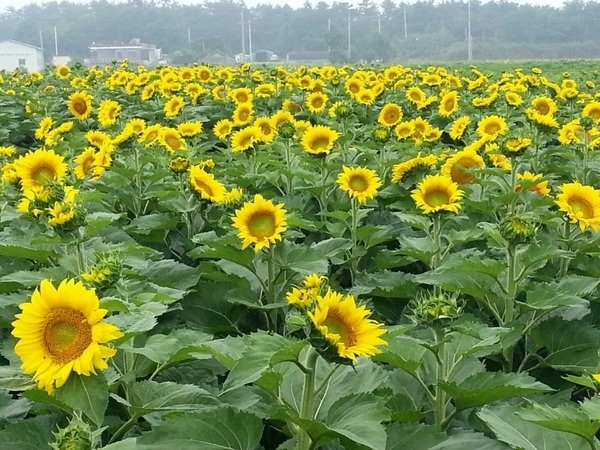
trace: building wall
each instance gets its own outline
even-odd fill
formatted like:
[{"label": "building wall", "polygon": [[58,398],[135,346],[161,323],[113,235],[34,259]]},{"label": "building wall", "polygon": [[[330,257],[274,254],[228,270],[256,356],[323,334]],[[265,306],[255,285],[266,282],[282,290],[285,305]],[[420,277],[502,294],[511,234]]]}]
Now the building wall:
[{"label": "building wall", "polygon": [[20,68],[28,71],[29,72],[40,71],[44,69],[43,53],[41,49],[21,43],[9,41],[2,41],[0,44],[0,70],[12,71]]}]

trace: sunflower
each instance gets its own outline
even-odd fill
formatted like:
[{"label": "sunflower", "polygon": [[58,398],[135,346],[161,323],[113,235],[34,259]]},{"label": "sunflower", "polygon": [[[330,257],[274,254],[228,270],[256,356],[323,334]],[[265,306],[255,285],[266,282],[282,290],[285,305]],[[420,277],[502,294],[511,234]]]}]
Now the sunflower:
[{"label": "sunflower", "polygon": [[169,127],[163,126],[160,130],[157,140],[166,150],[172,153],[177,150],[184,150],[186,147],[186,143],[177,129]]},{"label": "sunflower", "polygon": [[596,231],[600,230],[600,192],[591,186],[583,185],[577,182],[560,185],[558,189],[562,192],[556,196],[556,203],[561,211],[565,212],[569,218],[571,223],[577,223],[582,231],[588,226],[592,228]]},{"label": "sunflower", "polygon": [[357,102],[363,105],[368,105],[366,106],[372,105],[375,100],[376,96],[377,96],[374,90],[370,89],[362,88],[354,97]]},{"label": "sunflower", "polygon": [[317,155],[329,154],[333,148],[335,143],[340,136],[338,132],[324,125],[316,125],[308,128],[303,134],[301,143],[305,151],[310,154]]},{"label": "sunflower", "polygon": [[446,160],[441,169],[441,173],[459,184],[469,184],[473,182],[475,175],[465,170],[478,167],[481,168],[485,165],[482,157],[473,149],[465,149],[456,153]]},{"label": "sunflower", "polygon": [[519,154],[525,151],[532,143],[532,139],[525,137],[513,137],[508,139],[504,143],[504,148],[508,154]]},{"label": "sunflower", "polygon": [[233,89],[228,93],[228,97],[233,100],[236,104],[251,103],[253,99],[252,91],[246,87],[239,88]]},{"label": "sunflower", "polygon": [[596,101],[592,101],[585,106],[582,112],[582,116],[592,118],[596,123],[600,122],[600,102]]},{"label": "sunflower", "polygon": [[401,106],[395,103],[387,103],[381,110],[378,116],[378,123],[387,127],[391,127],[396,125],[402,119],[403,115],[403,111]]},{"label": "sunflower", "polygon": [[66,175],[68,166],[64,161],[64,157],[56,154],[53,150],[46,150],[38,149],[20,157],[15,162],[15,166],[16,173],[21,180],[21,185],[23,190],[27,190],[36,187],[45,186],[50,183],[62,181]]},{"label": "sunflower", "polygon": [[420,166],[427,167],[431,167],[437,163],[437,157],[432,154],[422,157],[420,153],[415,157],[410,159],[404,162],[394,165],[392,169],[392,175],[391,182],[396,183],[401,182],[405,175],[409,172],[415,168]]},{"label": "sunflower", "polygon": [[254,121],[253,125],[259,127],[261,131],[260,141],[264,143],[271,143],[274,139],[277,131],[273,129],[271,123],[271,119],[267,117],[259,117]]},{"label": "sunflower", "polygon": [[520,106],[522,103],[522,98],[518,93],[509,91],[505,93],[505,100],[508,105],[515,106]]},{"label": "sunflower", "polygon": [[109,135],[104,132],[97,130],[89,130],[85,135],[87,141],[93,146],[99,149],[111,143],[111,139]]},{"label": "sunflower", "polygon": [[287,224],[285,216],[286,212],[283,208],[284,204],[274,204],[272,201],[264,199],[260,194],[256,194],[252,202],[245,202],[241,208],[235,211],[235,216],[233,219],[233,225],[238,231],[238,236],[242,241],[242,250],[253,244],[256,252],[269,247],[277,241],[282,239],[282,234],[287,228]]},{"label": "sunflower", "polygon": [[227,191],[224,185],[215,179],[214,175],[205,171],[201,165],[196,165],[189,168],[190,183],[192,187],[201,198],[216,203],[220,203],[223,201]]},{"label": "sunflower", "polygon": [[181,123],[177,127],[177,129],[182,136],[188,137],[192,137],[201,133],[202,131],[202,122],[196,121],[190,121]]},{"label": "sunflower", "polygon": [[178,96],[174,95],[166,102],[163,109],[166,117],[173,117],[177,116],[180,112],[184,105],[184,101],[183,97]]},{"label": "sunflower", "polygon": [[84,120],[90,117],[92,110],[92,103],[93,97],[84,91],[80,92],[75,92],[69,96],[67,102],[67,106],[69,110],[73,116],[80,120]]},{"label": "sunflower", "polygon": [[136,118],[129,120],[125,126],[125,128],[129,128],[135,134],[139,136],[143,132],[146,127],[146,121],[143,119],[139,118]]},{"label": "sunflower", "polygon": [[86,147],[83,152],[76,157],[74,161],[75,163],[74,173],[78,179],[83,179],[90,174],[95,162],[96,152],[96,148],[92,147]]},{"label": "sunflower", "polygon": [[338,175],[337,182],[341,190],[347,192],[350,197],[358,200],[358,203],[365,204],[367,200],[375,197],[377,193],[377,189],[381,187],[382,183],[374,170],[363,167],[350,168],[344,165],[342,168],[343,172]]},{"label": "sunflower", "polygon": [[407,90],[405,95],[407,99],[408,100],[415,105],[417,105],[417,107],[422,104],[426,100],[427,96],[421,89],[415,86],[413,86]]},{"label": "sunflower", "polygon": [[237,131],[232,134],[231,139],[231,148],[234,153],[238,152],[242,152],[251,149],[254,145],[260,141],[263,133],[261,128],[257,126],[248,126]]},{"label": "sunflower", "polygon": [[45,138],[52,128],[54,124],[54,120],[50,117],[47,116],[42,119],[39,124],[37,130],[36,128],[35,135],[34,135],[36,139],[41,140],[45,139]]},{"label": "sunflower", "polygon": [[410,120],[410,121],[399,122],[394,128],[394,134],[398,140],[405,140],[412,136],[415,128],[414,125],[414,121]]},{"label": "sunflower", "polygon": [[326,94],[319,92],[313,92],[309,94],[305,102],[306,106],[311,113],[319,113],[325,110],[327,106],[328,98]]},{"label": "sunflower", "polygon": [[532,108],[533,107],[539,115],[546,116],[553,116],[558,109],[557,105],[555,101],[549,97],[544,96],[540,96],[535,98],[531,101]]},{"label": "sunflower", "polygon": [[276,87],[271,83],[262,83],[264,84],[259,84],[255,89],[256,96],[260,98],[268,98],[272,96],[276,91]]},{"label": "sunflower", "polygon": [[441,97],[438,109],[440,116],[445,117],[449,117],[458,110],[458,92],[453,90],[448,92]]},{"label": "sunflower", "polygon": [[450,137],[454,140],[457,140],[461,138],[465,132],[467,128],[470,123],[470,116],[461,116],[454,121],[451,126],[449,132]]},{"label": "sunflower", "polygon": [[154,125],[147,126],[141,134],[138,141],[145,144],[145,146],[149,146],[153,144],[158,138],[162,128],[161,124],[152,124]]},{"label": "sunflower", "polygon": [[411,193],[411,196],[415,202],[417,207],[421,209],[425,215],[427,214],[445,211],[456,213],[460,210],[461,206],[459,202],[464,194],[464,192],[458,188],[458,184],[449,177],[444,175],[439,174],[437,175],[429,175],[424,178]]},{"label": "sunflower", "polygon": [[[525,172],[517,174],[517,180],[521,181],[525,181],[527,183],[533,183],[528,187],[528,191],[534,192],[545,196],[550,194],[550,189],[548,186],[548,180],[543,180],[543,174],[535,174],[526,170]],[[522,188],[521,184],[517,184],[516,189],[517,192],[521,192]]]},{"label": "sunflower", "polygon": [[252,103],[248,102],[249,103],[242,103],[237,106],[233,113],[232,122],[233,120],[234,125],[241,126],[249,124],[253,120],[254,109]]},{"label": "sunflower", "polygon": [[478,123],[477,128],[477,132],[480,137],[490,140],[496,139],[500,135],[505,134],[508,130],[508,126],[504,118],[496,115],[492,115],[482,118]]},{"label": "sunflower", "polygon": [[285,110],[282,109],[278,111],[271,116],[272,126],[274,129],[278,129],[280,125],[286,122],[290,122],[293,126],[296,120],[291,111]]},{"label": "sunflower", "polygon": [[213,132],[218,139],[223,140],[227,138],[231,132],[233,126],[233,122],[228,119],[222,119],[217,121],[213,127]]},{"label": "sunflower", "polygon": [[329,289],[325,295],[317,297],[314,310],[307,312],[312,324],[336,351],[337,356],[355,361],[358,356],[370,356],[380,353],[379,346],[386,345],[386,341],[380,338],[386,331],[382,324],[369,318],[371,311],[364,306],[357,306],[354,297],[350,295],[344,295]]},{"label": "sunflower", "polygon": [[67,79],[71,76],[71,72],[70,68],[66,65],[61,65],[56,68],[55,72],[59,79]]},{"label": "sunflower", "polygon": [[363,85],[364,82],[356,78],[349,78],[345,83],[345,88],[347,92],[350,96],[353,96],[357,94],[362,89]]},{"label": "sunflower", "polygon": [[12,156],[16,153],[16,149],[15,146],[11,145],[7,145],[9,146],[0,146],[0,156],[4,156],[8,157]]},{"label": "sunflower", "polygon": [[62,281],[56,289],[49,280],[43,280],[32,296],[30,302],[23,303],[18,307],[23,311],[16,315],[17,320],[12,323],[13,327],[12,335],[19,339],[15,346],[15,352],[22,360],[22,370],[26,373],[34,373],[33,379],[39,387],[51,394],[65,383],[72,371],[87,376],[96,374],[96,370],[109,368],[105,360],[115,355],[117,351],[102,344],[121,337],[123,333],[114,325],[100,321],[106,314],[108,310],[99,308],[99,300],[93,289],[86,289],[82,283],[69,279]]},{"label": "sunflower", "polygon": [[200,66],[197,70],[197,78],[202,82],[210,82],[213,77],[213,73],[210,67],[206,66]]},{"label": "sunflower", "polygon": [[117,118],[121,111],[121,105],[117,102],[113,100],[107,99],[109,100],[103,100],[100,105],[98,111],[98,120],[101,125],[105,127],[115,124]]}]

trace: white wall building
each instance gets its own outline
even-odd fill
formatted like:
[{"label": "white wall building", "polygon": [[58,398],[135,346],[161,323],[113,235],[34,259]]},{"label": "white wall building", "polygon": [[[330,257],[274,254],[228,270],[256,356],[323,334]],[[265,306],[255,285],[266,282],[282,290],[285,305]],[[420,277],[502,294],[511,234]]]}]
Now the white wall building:
[{"label": "white wall building", "polygon": [[29,72],[40,71],[44,70],[44,62],[43,51],[41,48],[12,40],[0,41],[0,70],[12,71],[18,69],[22,69]]}]

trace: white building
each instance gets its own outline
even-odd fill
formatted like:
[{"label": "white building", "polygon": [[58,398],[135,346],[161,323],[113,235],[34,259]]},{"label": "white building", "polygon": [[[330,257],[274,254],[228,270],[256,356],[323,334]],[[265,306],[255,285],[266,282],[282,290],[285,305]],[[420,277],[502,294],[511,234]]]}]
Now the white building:
[{"label": "white building", "polygon": [[161,50],[154,45],[142,43],[139,38],[135,38],[127,43],[120,42],[106,45],[93,43],[89,48],[92,54],[91,58],[85,60],[86,64],[91,65],[105,64],[115,62],[120,62],[126,59],[133,64],[139,64],[147,66],[152,66],[160,63],[163,56]]},{"label": "white building", "polygon": [[0,70],[12,71],[18,69],[22,69],[29,72],[40,71],[44,70],[44,64],[43,49],[35,46],[11,40],[0,41]]}]

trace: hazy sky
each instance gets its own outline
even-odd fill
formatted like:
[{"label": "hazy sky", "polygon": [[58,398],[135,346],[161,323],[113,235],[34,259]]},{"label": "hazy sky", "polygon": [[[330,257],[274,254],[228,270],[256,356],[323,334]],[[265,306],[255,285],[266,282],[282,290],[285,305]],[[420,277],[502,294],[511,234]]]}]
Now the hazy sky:
[{"label": "hazy sky", "polygon": [[[287,4],[294,8],[300,7],[304,4],[304,0],[245,0],[246,7],[253,7],[259,4],[267,4],[280,5]],[[0,10],[2,11],[8,7],[20,8],[22,6],[32,3],[42,4],[49,0],[0,0]],[[508,0],[520,4],[545,5],[556,7],[561,7],[565,1],[562,0]],[[178,2],[182,4],[194,4],[203,3],[203,0],[179,0]],[[404,1],[410,3],[417,0],[394,0],[394,3],[398,4]],[[87,0],[68,0],[72,3],[85,3]],[[356,5],[359,0],[346,0],[350,3]],[[319,0],[310,0],[313,6],[317,4]],[[333,0],[324,0],[327,4],[332,4]],[[379,3],[377,0],[374,2]]]}]

